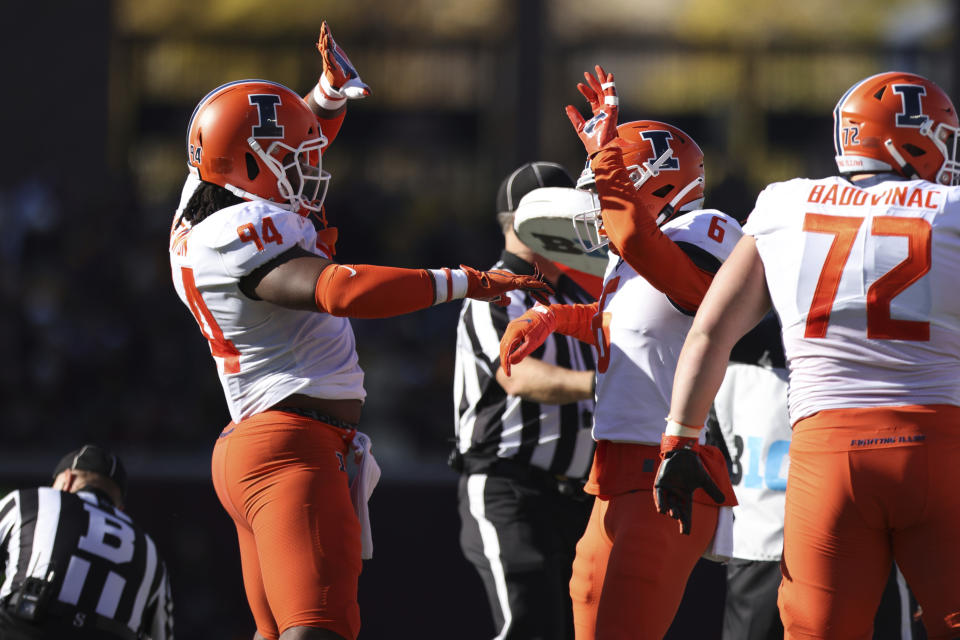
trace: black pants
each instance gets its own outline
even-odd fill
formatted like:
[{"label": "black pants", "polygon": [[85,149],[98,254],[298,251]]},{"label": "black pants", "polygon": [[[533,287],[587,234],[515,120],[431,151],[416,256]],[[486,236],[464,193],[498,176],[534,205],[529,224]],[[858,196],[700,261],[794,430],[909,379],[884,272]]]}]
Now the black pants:
[{"label": "black pants", "polygon": [[44,637],[42,630],[20,620],[12,616],[5,610],[3,606],[0,606],[0,638],[7,640],[40,640]]},{"label": "black pants", "polygon": [[592,506],[592,497],[584,494],[564,495],[540,482],[533,482],[508,477],[480,474],[463,474],[459,483],[459,510],[461,518],[461,547],[466,557],[476,568],[485,586],[499,639],[556,640],[573,639],[572,606],[569,595],[569,583],[576,544],[585,529]]},{"label": "black pants", "polygon": [[51,616],[39,623],[27,622],[13,615],[0,604],[0,640],[130,640],[135,634],[131,631],[121,634],[116,634],[105,631],[92,625],[77,627],[71,624],[71,619],[55,616]]},{"label": "black pants", "polygon": [[[776,561],[754,561],[734,559],[727,565],[727,588],[723,628],[723,640],[782,640],[784,633],[777,606],[777,593],[781,578],[780,564]],[[874,622],[874,640],[924,640],[926,635],[921,623],[912,619],[912,613],[917,610],[916,602],[902,584],[898,583],[896,570],[892,570]]]},{"label": "black pants", "polygon": [[38,624],[23,621],[0,608],[0,640],[109,640],[116,637],[92,630],[79,629],[57,619]]}]

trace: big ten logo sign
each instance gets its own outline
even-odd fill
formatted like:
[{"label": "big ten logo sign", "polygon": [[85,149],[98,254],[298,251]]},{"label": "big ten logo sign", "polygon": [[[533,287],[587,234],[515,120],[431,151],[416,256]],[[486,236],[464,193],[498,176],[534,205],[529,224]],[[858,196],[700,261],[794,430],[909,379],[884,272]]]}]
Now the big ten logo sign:
[{"label": "big ten logo sign", "polygon": [[[531,235],[541,243],[541,253],[548,253],[553,252],[574,255],[580,255],[584,253],[582,248],[578,242],[562,236],[558,236],[540,233],[532,233]],[[587,255],[600,257],[606,260],[607,250],[605,247],[590,252]]]},{"label": "big ten logo sign", "polygon": [[734,439],[734,450],[730,451],[731,457],[731,480],[734,485],[741,485],[746,488],[757,489],[765,488],[776,491],[785,491],[786,486],[790,444],[789,440],[775,440],[769,443],[765,438],[754,436],[747,436],[745,440],[738,434]]}]

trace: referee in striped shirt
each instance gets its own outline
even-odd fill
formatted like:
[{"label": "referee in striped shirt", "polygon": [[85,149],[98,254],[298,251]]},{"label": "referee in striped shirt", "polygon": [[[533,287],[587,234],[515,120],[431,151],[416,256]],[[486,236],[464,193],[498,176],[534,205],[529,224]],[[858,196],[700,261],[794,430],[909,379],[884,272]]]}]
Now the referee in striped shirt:
[{"label": "referee in striped shirt", "polygon": [[[509,379],[499,365],[499,342],[509,321],[523,314],[535,302],[526,292],[511,292],[508,308],[476,300],[465,301],[458,324],[454,390],[457,444],[449,463],[461,473],[458,490],[462,550],[483,579],[499,639],[548,640],[573,639],[572,610],[568,587],[575,548],[589,518],[592,501],[581,489],[591,465],[594,446],[590,431],[594,404],[594,355],[591,347],[571,337],[553,334],[533,356],[512,367]],[[494,268],[531,275],[537,267],[556,292],[550,303],[590,303],[595,299],[560,272],[557,266],[525,246],[513,232],[513,213],[521,197],[537,187],[574,187],[571,176],[556,163],[534,162],[519,167],[502,182],[497,198],[498,216],[505,238],[505,249]]]},{"label": "referee in striped shirt", "polygon": [[122,510],[127,478],[120,459],[99,447],[89,444],[64,456],[53,472],[53,486],[14,491],[0,501],[0,635],[3,640],[65,639],[114,640],[172,640],[172,603],[166,570],[153,541]]}]

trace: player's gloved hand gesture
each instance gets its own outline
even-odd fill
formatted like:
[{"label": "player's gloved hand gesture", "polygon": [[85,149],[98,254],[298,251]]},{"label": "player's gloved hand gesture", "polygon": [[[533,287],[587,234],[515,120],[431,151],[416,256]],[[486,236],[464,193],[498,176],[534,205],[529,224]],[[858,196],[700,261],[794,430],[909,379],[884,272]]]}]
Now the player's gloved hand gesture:
[{"label": "player's gloved hand gesture", "polygon": [[661,446],[661,461],[654,485],[654,499],[659,513],[664,514],[679,521],[681,534],[689,535],[691,530],[692,510],[692,497],[697,488],[703,488],[712,499],[720,505],[725,501],[725,496],[708,474],[697,452],[697,440],[693,438],[680,438],[664,435]]},{"label": "player's gloved hand gesture", "polygon": [[539,348],[556,328],[558,319],[549,306],[537,305],[509,323],[500,342],[500,363],[506,375],[510,375],[511,366],[518,363]]},{"label": "player's gloved hand gesture", "polygon": [[524,290],[540,302],[544,303],[548,302],[547,296],[553,294],[553,289],[536,274],[532,276],[515,274],[504,270],[479,271],[465,265],[460,265],[460,269],[467,275],[468,281],[466,297],[495,303],[499,306],[509,306],[509,297],[504,294],[512,290]]},{"label": "player's gloved hand gesture", "polygon": [[[597,77],[589,72],[584,72],[584,76],[586,83],[577,83],[577,89],[587,100],[593,116],[599,115],[603,110],[605,99],[605,91],[602,86],[602,82],[598,78],[602,78],[606,75],[601,67],[597,64],[596,68]],[[616,96],[615,89],[612,95]]]},{"label": "player's gloved hand gesture", "polygon": [[578,84],[578,89],[587,99],[593,115],[590,120],[585,120],[574,105],[566,106],[566,113],[583,144],[590,158],[617,137],[618,99],[613,74],[605,72],[600,65],[596,65],[597,78],[593,78],[589,73],[584,73],[589,85]]},{"label": "player's gloved hand gesture", "polygon": [[335,42],[328,24],[324,20],[316,47],[322,56],[323,68],[318,84],[323,94],[329,101],[342,103],[348,99],[362,99],[370,94],[370,87],[362,81],[357,71],[341,47]]}]

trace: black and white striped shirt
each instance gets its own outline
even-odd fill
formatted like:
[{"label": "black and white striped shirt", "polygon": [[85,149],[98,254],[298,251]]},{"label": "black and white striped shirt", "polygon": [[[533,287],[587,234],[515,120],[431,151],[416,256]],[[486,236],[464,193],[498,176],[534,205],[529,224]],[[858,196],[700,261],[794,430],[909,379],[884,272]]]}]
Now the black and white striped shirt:
[{"label": "black and white striped shirt", "polygon": [[172,602],[166,569],[151,538],[132,522],[130,517],[113,506],[109,499],[95,490],[84,489],[71,494],[47,486],[11,492],[0,501],[0,572],[4,577],[0,590],[1,603],[28,578],[52,578],[51,615],[68,616],[67,625],[86,626],[103,619],[116,621],[129,628],[134,634],[142,630],[153,640],[173,640]]},{"label": "black and white striped shirt", "polygon": [[[495,374],[499,364],[499,343],[509,321],[521,315],[536,303],[532,297],[520,290],[510,294],[510,305],[505,308],[490,303],[468,299],[464,302],[458,326],[454,389],[456,433],[460,453],[475,462],[508,458],[546,470],[552,473],[580,479],[586,477],[591,466],[594,447],[591,431],[594,403],[592,399],[564,405],[539,404],[508,395],[496,380]],[[576,370],[594,370],[594,348],[574,338],[554,333],[532,356],[550,364]],[[592,303],[594,299],[566,276],[562,276],[556,286],[557,292],[550,302],[555,304]],[[494,268],[521,274],[533,274],[533,267],[515,255],[505,251]]]}]

